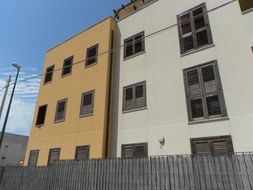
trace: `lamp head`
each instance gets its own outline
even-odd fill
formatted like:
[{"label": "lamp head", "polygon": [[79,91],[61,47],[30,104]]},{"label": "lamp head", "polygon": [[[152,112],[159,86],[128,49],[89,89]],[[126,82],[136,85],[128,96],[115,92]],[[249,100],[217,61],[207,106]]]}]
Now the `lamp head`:
[{"label": "lamp head", "polygon": [[14,67],[18,70],[22,69],[20,68],[22,67],[14,62],[12,63],[13,67]]}]

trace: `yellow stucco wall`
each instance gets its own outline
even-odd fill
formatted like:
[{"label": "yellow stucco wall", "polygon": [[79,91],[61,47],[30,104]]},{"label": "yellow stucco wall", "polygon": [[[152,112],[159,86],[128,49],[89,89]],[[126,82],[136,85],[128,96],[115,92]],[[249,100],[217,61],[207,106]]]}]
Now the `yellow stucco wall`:
[{"label": "yellow stucco wall", "polygon": [[[47,66],[55,65],[55,70],[60,69],[59,71],[55,71],[53,75],[53,81],[47,85],[43,85],[44,77],[43,75],[40,87],[39,94],[36,106],[31,133],[26,154],[25,164],[27,166],[30,150],[39,150],[38,165],[46,165],[48,160],[49,148],[61,148],[60,155],[60,159],[74,159],[76,146],[90,145],[90,158],[103,158],[105,154],[105,144],[107,113],[107,109],[109,85],[110,53],[99,56],[97,64],[90,67],[85,67],[86,49],[94,45],[99,44],[98,53],[107,52],[111,47],[111,32],[115,29],[115,24],[112,18],[108,18],[91,27],[54,48],[47,53],[43,70],[45,73]],[[92,116],[84,117],[79,117],[82,94],[91,90],[95,90],[94,110]],[[54,123],[55,114],[57,101],[68,97],[65,122]],[[70,56],[74,56],[73,63],[79,63],[72,66],[72,74],[63,78],[61,76],[63,61]],[[36,120],[39,106],[48,104],[45,123],[41,128],[35,127]]]}]

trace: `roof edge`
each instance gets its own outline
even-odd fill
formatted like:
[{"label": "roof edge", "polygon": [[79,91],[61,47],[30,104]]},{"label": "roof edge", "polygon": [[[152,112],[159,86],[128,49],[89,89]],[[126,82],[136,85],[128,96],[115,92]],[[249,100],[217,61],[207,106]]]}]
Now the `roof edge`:
[{"label": "roof edge", "polygon": [[77,33],[63,41],[64,42],[61,42],[56,45],[48,50],[47,49],[47,53],[48,53],[58,47],[74,38],[82,33],[87,31],[92,28],[105,21],[108,19],[113,19],[113,20],[115,19],[111,16],[109,16],[105,18],[90,26]]}]

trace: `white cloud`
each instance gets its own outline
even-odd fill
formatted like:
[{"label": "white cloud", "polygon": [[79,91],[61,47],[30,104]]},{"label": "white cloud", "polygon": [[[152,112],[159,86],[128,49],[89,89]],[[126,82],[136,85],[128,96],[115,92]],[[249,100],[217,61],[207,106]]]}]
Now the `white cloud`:
[{"label": "white cloud", "polygon": [[[33,117],[35,104],[37,97],[40,80],[40,77],[23,82],[18,82],[16,87],[15,94],[13,100],[6,130],[8,132],[19,134],[29,135]],[[12,83],[16,74],[15,70],[12,68],[0,68],[0,90],[5,86],[8,76],[12,74]],[[35,68],[22,68],[22,72],[20,74],[19,81],[25,79],[37,76],[38,70]],[[2,129],[3,123],[5,117],[6,111],[9,101],[10,96],[13,86],[10,86],[8,93],[8,95],[6,99],[5,108],[0,121],[0,129]],[[0,92],[0,103],[2,100],[4,90]]]}]

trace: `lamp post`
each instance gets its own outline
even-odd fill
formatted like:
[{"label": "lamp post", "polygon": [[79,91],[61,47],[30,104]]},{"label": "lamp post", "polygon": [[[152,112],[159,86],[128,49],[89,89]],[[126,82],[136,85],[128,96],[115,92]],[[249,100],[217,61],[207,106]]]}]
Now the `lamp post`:
[{"label": "lamp post", "polygon": [[5,131],[7,123],[10,110],[12,102],[12,101],[14,94],[17,82],[18,76],[19,76],[19,72],[21,68],[21,66],[15,63],[12,63],[13,67],[15,67],[17,70],[15,81],[12,92],[9,102],[9,105],[8,106],[6,115],[3,126],[0,139],[0,150],[1,148],[1,147]]},{"label": "lamp post", "polygon": [[0,110],[0,120],[2,115],[2,114],[5,102],[8,91],[8,89],[10,85],[11,80],[11,76],[9,76],[9,78],[7,82],[7,85],[5,87],[5,93],[4,93],[1,105]]}]

